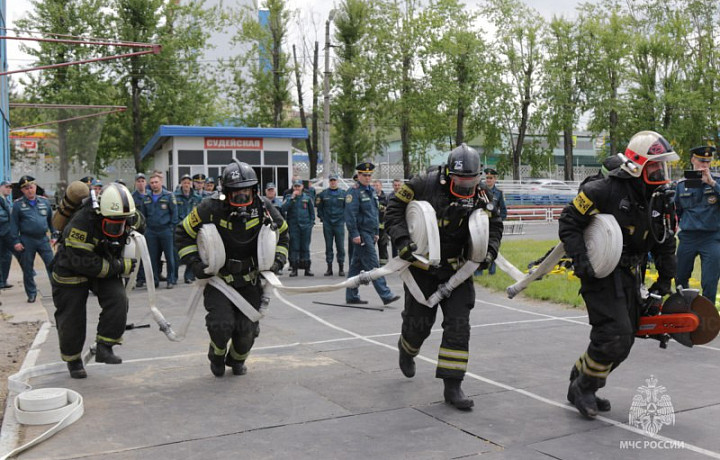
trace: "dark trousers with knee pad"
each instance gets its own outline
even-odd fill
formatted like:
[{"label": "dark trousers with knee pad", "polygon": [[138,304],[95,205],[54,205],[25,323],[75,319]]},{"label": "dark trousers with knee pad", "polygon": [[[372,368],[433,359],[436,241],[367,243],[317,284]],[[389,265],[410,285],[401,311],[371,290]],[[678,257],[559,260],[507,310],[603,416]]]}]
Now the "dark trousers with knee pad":
[{"label": "dark trousers with knee pad", "polygon": [[[226,350],[229,341],[232,340],[230,353],[233,358],[239,361],[245,360],[253,345],[257,334],[259,323],[253,322],[248,318],[223,294],[213,286],[207,285],[204,291],[204,305],[207,312],[205,319],[208,332],[216,352],[220,350]],[[255,283],[239,288],[235,288],[246,301],[255,309],[259,309],[261,304],[262,288],[257,278]]]},{"label": "dark trousers with knee pad", "polygon": [[641,307],[639,295],[640,278],[628,268],[618,267],[606,278],[583,281],[580,292],[586,304],[591,326],[590,343],[586,351],[579,359],[575,366],[581,373],[591,378],[586,380],[595,382],[596,389],[604,386],[606,377],[627,358],[633,345],[638,326]]},{"label": "dark trousers with knee pad", "polygon": [[[438,364],[436,368],[436,378],[463,379],[467,368],[470,331],[469,317],[475,301],[475,293],[472,279],[468,279],[454,290],[449,297],[443,300],[440,304],[443,314],[443,320],[442,324],[443,332],[438,358]],[[419,303],[414,299],[407,286],[405,286],[405,303],[402,315],[402,323],[401,346],[412,356],[417,355],[422,344],[430,334],[435,321],[438,310],[438,305],[431,308]],[[454,271],[441,269],[433,273],[411,266],[410,271],[426,298],[433,294],[439,285],[447,281]]]},{"label": "dark trousers with knee pad", "polygon": [[55,317],[58,332],[61,355],[63,360],[70,361],[80,358],[81,352],[86,339],[87,313],[87,303],[89,291],[93,291],[97,297],[101,310],[98,323],[96,340],[112,344],[121,342],[126,325],[128,306],[128,301],[123,280],[119,276],[109,278],[92,278],[87,281],[76,284],[61,284],[53,279],[52,286],[53,301],[56,308]]}]

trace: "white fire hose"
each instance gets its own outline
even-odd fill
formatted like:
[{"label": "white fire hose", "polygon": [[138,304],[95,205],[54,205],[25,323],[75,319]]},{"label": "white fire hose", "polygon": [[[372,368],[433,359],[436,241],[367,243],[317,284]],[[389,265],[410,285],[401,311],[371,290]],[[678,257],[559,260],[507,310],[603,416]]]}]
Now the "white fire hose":
[{"label": "white fire hose", "polygon": [[[613,216],[609,214],[596,214],[584,232],[584,238],[589,260],[597,278],[603,278],[609,275],[617,266],[620,260],[623,244],[622,232],[619,225]],[[512,298],[527,287],[531,282],[549,273],[565,254],[564,244],[559,243],[534,270],[519,279],[512,277],[518,281],[506,289],[508,297]],[[508,262],[511,271],[519,271]],[[502,266],[498,265],[507,272]]]}]

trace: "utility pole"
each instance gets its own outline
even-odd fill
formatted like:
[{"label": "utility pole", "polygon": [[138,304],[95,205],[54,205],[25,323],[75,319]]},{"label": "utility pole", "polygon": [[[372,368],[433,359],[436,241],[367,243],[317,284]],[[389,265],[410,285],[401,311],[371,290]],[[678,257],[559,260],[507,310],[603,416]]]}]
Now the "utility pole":
[{"label": "utility pole", "polygon": [[323,179],[325,187],[329,187],[329,178],[332,160],[330,153],[330,98],[329,94],[330,78],[330,50],[331,46],[330,41],[330,24],[334,17],[336,10],[332,9],[329,13],[325,26],[325,60],[324,83],[323,91],[324,97],[324,113],[323,136]]}]

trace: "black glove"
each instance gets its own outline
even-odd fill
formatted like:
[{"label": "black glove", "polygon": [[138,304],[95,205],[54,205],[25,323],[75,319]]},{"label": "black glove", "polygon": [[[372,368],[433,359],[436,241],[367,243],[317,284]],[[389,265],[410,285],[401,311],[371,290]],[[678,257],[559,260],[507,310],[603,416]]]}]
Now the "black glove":
[{"label": "black glove", "polygon": [[658,294],[662,296],[672,294],[671,285],[671,279],[666,279],[658,278],[657,281],[652,284],[649,289],[649,292]]},{"label": "black glove", "polygon": [[411,262],[415,261],[416,259],[413,253],[417,251],[417,245],[409,239],[406,239],[398,245],[399,249],[398,250],[398,256],[402,259],[406,261]]},{"label": "black glove", "polygon": [[215,275],[205,273],[205,269],[209,266],[198,259],[191,263],[191,269],[194,275],[198,279],[206,279],[211,278]]},{"label": "black glove", "polygon": [[593,268],[586,253],[582,253],[573,257],[574,275],[583,280],[595,277],[595,273]]},{"label": "black glove", "polygon": [[495,257],[492,253],[488,252],[485,258],[480,264],[478,267],[479,270],[484,270],[489,269],[490,265],[491,266],[495,259]]},{"label": "black glove", "polygon": [[270,269],[273,273],[278,274],[282,269],[284,265],[284,262],[278,259],[275,259],[275,260],[271,266]]},{"label": "black glove", "polygon": [[134,271],[137,265],[137,259],[133,258],[124,258],[123,261],[123,269],[122,274],[123,276],[127,276]]}]

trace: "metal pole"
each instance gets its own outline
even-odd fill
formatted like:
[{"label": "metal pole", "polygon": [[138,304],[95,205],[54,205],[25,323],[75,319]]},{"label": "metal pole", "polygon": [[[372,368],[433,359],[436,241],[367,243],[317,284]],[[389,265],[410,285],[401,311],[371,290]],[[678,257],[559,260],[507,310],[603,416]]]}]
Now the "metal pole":
[{"label": "metal pole", "polygon": [[330,153],[330,103],[329,88],[330,84],[329,80],[331,75],[330,68],[330,24],[336,11],[333,8],[330,12],[325,25],[325,65],[323,89],[324,99],[324,112],[323,135],[323,179],[325,187],[329,187],[329,178],[332,160]]}]

